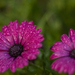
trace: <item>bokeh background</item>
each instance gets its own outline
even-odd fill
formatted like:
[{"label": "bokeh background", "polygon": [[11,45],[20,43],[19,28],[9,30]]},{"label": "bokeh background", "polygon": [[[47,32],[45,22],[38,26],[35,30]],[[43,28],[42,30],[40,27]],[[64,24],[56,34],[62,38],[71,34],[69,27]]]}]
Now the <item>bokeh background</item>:
[{"label": "bokeh background", "polygon": [[25,20],[29,21],[33,20],[35,26],[36,24],[37,26],[37,28],[42,28],[42,32],[41,32],[44,36],[45,40],[42,42],[43,46],[40,50],[40,54],[38,55],[36,60],[32,61],[30,61],[29,65],[25,67],[22,69],[20,69],[18,68],[15,73],[12,73],[9,68],[9,70],[8,70],[4,73],[0,73],[0,75],[67,75],[69,74],[65,74],[63,73],[59,74],[57,71],[51,70],[50,66],[51,64],[54,60],[50,60],[50,56],[52,53],[52,51],[50,51],[50,47],[52,46],[54,42],[60,41],[60,36],[65,33],[66,34],[68,34],[69,29],[71,28],[75,29],[75,0],[0,0],[0,31],[2,31],[2,27],[5,23],[7,26],[9,22],[12,21],[18,20],[19,24],[23,21]]}]

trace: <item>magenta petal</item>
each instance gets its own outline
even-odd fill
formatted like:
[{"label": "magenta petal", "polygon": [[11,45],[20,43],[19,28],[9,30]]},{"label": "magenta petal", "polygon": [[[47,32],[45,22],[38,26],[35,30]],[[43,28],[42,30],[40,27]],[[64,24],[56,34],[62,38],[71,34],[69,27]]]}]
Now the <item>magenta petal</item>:
[{"label": "magenta petal", "polygon": [[[7,63],[6,63],[9,58],[10,57],[5,56],[7,57],[0,59],[0,72],[2,72],[1,67],[2,69],[4,64],[6,66]],[[6,68],[6,67],[5,66],[5,68]]]},{"label": "magenta petal", "polygon": [[65,43],[61,42],[56,42],[52,45],[55,46],[61,46]]},{"label": "magenta petal", "polygon": [[[5,67],[7,63],[6,63],[10,57],[10,56],[5,54],[4,53],[5,57],[1,57],[0,60],[0,72],[4,72],[1,70],[4,70],[5,72],[6,67]],[[4,66],[4,67],[3,68],[3,66]],[[7,65],[7,67],[8,67],[8,66]]]},{"label": "magenta petal", "polygon": [[37,29],[36,32],[36,34],[41,32],[42,29]]},{"label": "magenta petal", "polygon": [[0,52],[0,59],[9,58],[10,58],[10,54],[9,56],[8,52]]},{"label": "magenta petal", "polygon": [[22,41],[22,45],[29,40],[29,39],[32,35],[34,30],[35,30],[36,26],[28,25],[25,31]]},{"label": "magenta petal", "polygon": [[[32,33],[31,36],[28,38],[28,40],[25,42],[25,38],[23,39],[22,44],[26,43],[26,45],[29,45],[31,43],[31,40],[33,43],[34,41],[32,41],[33,38],[35,40],[34,38],[36,37],[39,36],[40,31],[41,32],[41,29],[37,29],[36,31],[35,28],[36,28],[36,26],[33,27],[33,32],[31,30]],[[41,36],[42,37],[42,36]],[[30,42],[29,42],[30,41]],[[27,43],[26,42],[27,42]]]},{"label": "magenta petal", "polygon": [[17,67],[16,66],[16,61],[14,60],[11,65],[10,68],[10,70],[14,73],[15,72]]},{"label": "magenta petal", "polygon": [[2,32],[0,32],[0,40],[3,44],[4,42],[4,45],[8,47],[9,46],[11,46],[11,42],[10,44],[7,39],[6,40]]},{"label": "magenta petal", "polygon": [[14,58],[11,58],[9,59],[4,63],[1,65],[1,71],[2,73],[6,71],[10,66]]},{"label": "magenta petal", "polygon": [[1,69],[3,64],[5,64],[5,60],[6,62],[8,58],[4,58],[6,59],[0,59],[0,73],[3,71]]},{"label": "magenta petal", "polygon": [[[39,36],[39,34],[40,33],[42,29],[39,29],[35,30],[30,38],[31,40],[34,36],[35,37]],[[43,36],[41,35],[40,35],[41,38]]]},{"label": "magenta petal", "polygon": [[68,72],[69,74],[73,74],[75,70],[74,63],[75,60],[71,58],[69,62],[68,63]]},{"label": "magenta petal", "polygon": [[24,45],[24,50],[26,50],[38,48],[42,47],[42,44],[40,43],[34,43],[30,45],[25,47]]},{"label": "magenta petal", "polygon": [[33,49],[31,50],[27,50],[30,52],[36,55],[40,54],[40,51],[37,49]]},{"label": "magenta petal", "polygon": [[59,58],[57,57],[69,56],[69,52],[65,51],[61,51],[59,52],[55,52],[49,57],[52,59]]},{"label": "magenta petal", "polygon": [[59,73],[63,72],[63,67],[62,67],[64,62],[66,61],[64,60],[65,61],[61,61],[56,65],[55,70],[58,71]]},{"label": "magenta petal", "polygon": [[44,39],[45,38],[40,38],[40,39],[33,41],[36,43],[42,42]]},{"label": "magenta petal", "polygon": [[[5,63],[6,60],[7,62],[8,58],[9,57],[1,59],[0,60],[0,66],[4,63]],[[1,66],[0,68],[0,73],[1,71]]]},{"label": "magenta petal", "polygon": [[33,21],[29,21],[28,24],[32,24],[33,26]]},{"label": "magenta petal", "polygon": [[26,27],[27,27],[27,21],[23,21],[20,26],[19,33],[19,45],[22,41],[22,39],[24,35]]},{"label": "magenta petal", "polygon": [[9,50],[9,47],[5,46],[7,45],[5,44],[4,43],[0,41],[0,51],[4,50],[6,50],[4,51]]},{"label": "magenta petal", "polygon": [[36,59],[36,55],[35,55],[30,52],[26,51],[21,54],[24,58],[26,58],[32,60]]},{"label": "magenta petal", "polygon": [[61,37],[62,42],[67,44],[68,45],[73,49],[73,46],[71,41],[69,37],[65,34],[64,33]]},{"label": "magenta petal", "polygon": [[[55,70],[59,71],[59,73],[63,72],[67,73],[67,71],[70,75],[71,74],[74,72],[74,66],[73,61],[75,60],[69,57],[64,57],[66,58],[61,58],[55,61],[54,64],[55,66],[54,67]],[[59,61],[58,62],[58,60],[59,60]],[[57,64],[55,64],[55,63],[56,63]],[[53,64],[52,63],[52,65],[53,65]]]},{"label": "magenta petal", "polygon": [[23,22],[22,21],[20,25],[22,25],[26,26],[27,25],[27,21],[25,19]]},{"label": "magenta petal", "polygon": [[55,42],[51,48],[49,48],[53,51],[60,51],[64,50],[71,51],[71,48],[66,44],[62,42]]},{"label": "magenta petal", "polygon": [[73,42],[74,47],[75,49],[75,33],[73,29],[70,29],[69,34],[69,36],[72,42]]},{"label": "magenta petal", "polygon": [[61,58],[60,58],[56,60],[51,64],[51,68],[54,69],[57,64],[62,60],[63,62],[64,58],[65,57]]},{"label": "magenta petal", "polygon": [[75,35],[73,35],[72,34],[71,39],[73,43],[74,49],[75,47]]},{"label": "magenta petal", "polygon": [[20,68],[23,68],[23,60],[21,56],[18,56],[16,59],[16,66]]},{"label": "magenta petal", "polygon": [[13,45],[14,43],[13,38],[10,32],[10,30],[7,25],[4,25],[3,28],[2,27],[4,37]]},{"label": "magenta petal", "polygon": [[[39,32],[40,33],[42,29],[38,29],[34,31],[32,35],[29,39],[30,40],[34,38],[35,37],[39,36]],[[40,36],[42,37],[41,34]]]},{"label": "magenta petal", "polygon": [[[61,58],[63,59],[59,58],[61,59],[60,62],[57,63],[54,68],[56,70],[60,73],[64,70],[63,66],[67,59],[68,60],[70,58]],[[62,60],[64,61],[61,61]]]},{"label": "magenta petal", "polygon": [[[69,57],[63,57],[61,58],[60,58],[56,60],[52,63],[51,68],[57,70],[57,68],[59,72],[60,69],[63,71],[63,68],[64,67],[62,67],[65,62],[66,61],[70,59]],[[59,65],[61,62],[62,64],[60,67],[56,65]],[[62,68],[62,69],[61,69],[61,68]]]},{"label": "magenta petal", "polygon": [[73,29],[70,29],[69,32],[69,37],[71,38],[75,33]]},{"label": "magenta petal", "polygon": [[43,35],[38,34],[40,35],[33,37],[26,42],[25,44],[26,46],[31,44],[34,43],[38,43],[43,41],[44,40]]},{"label": "magenta petal", "polygon": [[16,44],[18,43],[18,36],[19,28],[19,24],[17,20],[16,20],[12,23],[13,22],[9,23],[9,25],[10,31],[14,39]]},{"label": "magenta petal", "polygon": [[63,65],[63,72],[66,73],[68,72],[70,64],[68,63],[70,63],[70,59],[66,61],[65,62]]},{"label": "magenta petal", "polygon": [[23,65],[26,66],[27,66],[29,62],[28,63],[28,59],[24,58],[23,59]]},{"label": "magenta petal", "polygon": [[27,25],[27,26],[24,32],[22,41],[22,45],[26,42],[28,37],[30,36],[29,32],[32,27],[32,25]]}]

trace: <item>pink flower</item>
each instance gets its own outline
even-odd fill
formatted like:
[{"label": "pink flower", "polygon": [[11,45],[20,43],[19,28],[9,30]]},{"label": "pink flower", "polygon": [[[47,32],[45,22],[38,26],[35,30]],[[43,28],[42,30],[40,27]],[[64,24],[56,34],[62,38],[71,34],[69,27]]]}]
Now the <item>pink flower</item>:
[{"label": "pink flower", "polygon": [[27,21],[23,21],[19,27],[19,24],[17,20],[13,22],[11,21],[8,26],[6,25],[3,26],[2,31],[4,32],[0,32],[0,72],[4,73],[2,72],[5,72],[10,66],[10,70],[13,72],[15,72],[17,67],[22,68],[23,68],[23,67],[28,65],[28,60],[32,60],[36,59],[36,55],[37,55],[41,52],[37,49],[39,48],[43,45],[39,42],[42,42],[44,39],[42,34],[38,34],[41,32],[41,29],[36,29],[36,25],[33,25],[33,21],[31,21],[27,23]]},{"label": "pink flower", "polygon": [[72,29],[70,29],[69,33],[69,37],[65,34],[64,33],[61,37],[62,42],[58,42],[54,43],[52,47],[50,49],[53,51],[55,51],[51,56],[50,58],[52,59],[59,58],[53,62],[51,66],[52,69],[54,69],[60,73],[62,72],[67,73],[70,75],[74,73],[75,69],[75,31]]}]

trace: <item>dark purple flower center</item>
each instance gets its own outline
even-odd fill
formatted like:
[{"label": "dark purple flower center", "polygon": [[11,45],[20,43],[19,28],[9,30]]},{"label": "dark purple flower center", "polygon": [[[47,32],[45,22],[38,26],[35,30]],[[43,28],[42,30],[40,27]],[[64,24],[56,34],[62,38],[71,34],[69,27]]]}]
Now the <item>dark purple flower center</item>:
[{"label": "dark purple flower center", "polygon": [[75,58],[75,49],[73,49],[70,53],[70,57]]},{"label": "dark purple flower center", "polygon": [[9,53],[11,57],[16,57],[20,55],[21,55],[21,54],[23,50],[23,46],[19,45],[15,44],[17,45],[13,45],[9,50]]}]

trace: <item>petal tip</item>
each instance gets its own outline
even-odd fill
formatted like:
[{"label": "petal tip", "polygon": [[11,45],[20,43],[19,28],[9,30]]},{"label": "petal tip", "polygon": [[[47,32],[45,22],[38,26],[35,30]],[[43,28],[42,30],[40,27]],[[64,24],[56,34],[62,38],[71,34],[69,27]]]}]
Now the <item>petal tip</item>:
[{"label": "petal tip", "polygon": [[28,24],[32,24],[33,26],[33,21],[29,21]]}]

